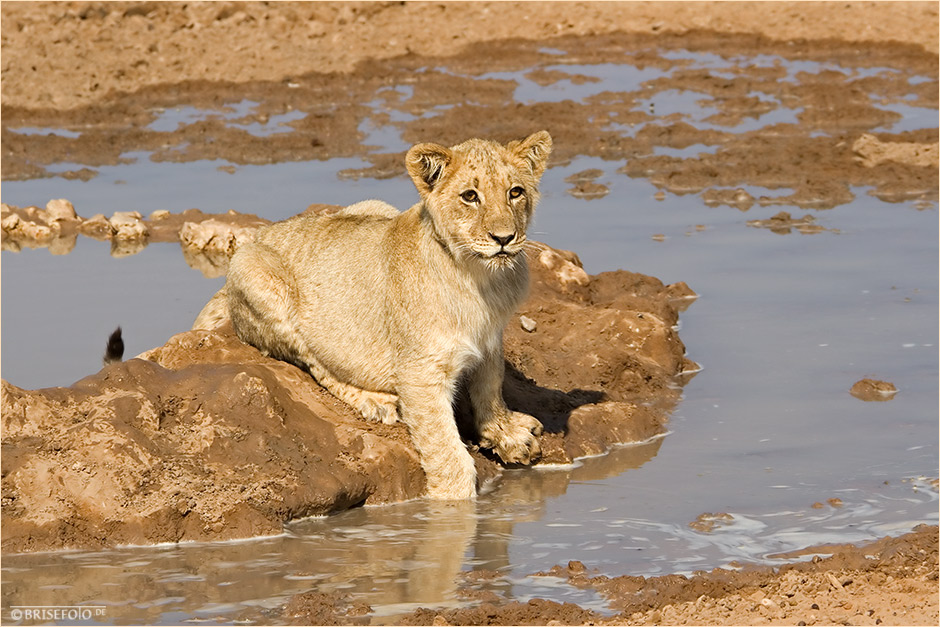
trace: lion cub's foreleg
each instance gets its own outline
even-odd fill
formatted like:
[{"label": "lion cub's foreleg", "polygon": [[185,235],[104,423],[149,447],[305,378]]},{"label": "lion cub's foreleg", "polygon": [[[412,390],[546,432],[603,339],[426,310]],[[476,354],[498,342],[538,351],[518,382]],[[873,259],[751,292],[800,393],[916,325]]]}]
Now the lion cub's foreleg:
[{"label": "lion cub's foreleg", "polygon": [[476,472],[474,463],[458,432],[453,413],[452,402],[456,382],[441,372],[430,368],[406,373],[398,389],[401,418],[408,428],[427,478],[427,496],[433,499],[446,500],[458,500],[474,498],[476,491]]},{"label": "lion cub's foreleg", "polygon": [[468,386],[476,427],[480,437],[480,446],[493,449],[505,463],[528,464],[540,458],[541,450],[537,436],[541,434],[543,429],[541,422],[529,415],[519,412],[510,411],[506,406],[502,396],[502,386],[505,368],[500,341],[497,348],[489,351],[485,354],[484,359],[470,375]]}]

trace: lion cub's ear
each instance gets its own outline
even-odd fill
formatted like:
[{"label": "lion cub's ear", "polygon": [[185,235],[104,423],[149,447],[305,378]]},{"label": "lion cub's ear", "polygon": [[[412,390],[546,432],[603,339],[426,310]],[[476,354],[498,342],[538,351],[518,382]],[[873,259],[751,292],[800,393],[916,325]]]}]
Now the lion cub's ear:
[{"label": "lion cub's ear", "polygon": [[448,148],[432,143],[422,143],[413,146],[406,155],[406,167],[409,174],[422,197],[428,194],[434,187],[440,179],[446,166],[452,161],[452,153]]},{"label": "lion cub's ear", "polygon": [[552,148],[552,139],[549,133],[543,130],[533,134],[523,140],[512,141],[507,145],[507,149],[527,161],[531,168],[532,172],[537,178],[541,177],[547,165],[548,158]]}]

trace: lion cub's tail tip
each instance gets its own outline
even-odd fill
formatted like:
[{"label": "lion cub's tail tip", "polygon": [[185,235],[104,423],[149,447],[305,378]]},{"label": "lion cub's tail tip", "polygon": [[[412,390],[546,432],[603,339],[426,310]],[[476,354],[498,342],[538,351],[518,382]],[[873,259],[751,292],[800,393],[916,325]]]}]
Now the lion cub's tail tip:
[{"label": "lion cub's tail tip", "polygon": [[103,357],[103,364],[106,365],[113,363],[122,361],[124,352],[124,343],[122,337],[122,328],[118,326],[108,339],[105,353]]}]

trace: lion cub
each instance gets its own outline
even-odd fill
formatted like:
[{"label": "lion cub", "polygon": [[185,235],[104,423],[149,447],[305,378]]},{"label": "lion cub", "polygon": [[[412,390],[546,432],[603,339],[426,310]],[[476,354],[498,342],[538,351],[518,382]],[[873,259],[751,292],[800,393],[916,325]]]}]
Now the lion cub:
[{"label": "lion cub", "polygon": [[[533,417],[506,409],[501,390],[504,373],[501,332],[527,291],[526,230],[539,196],[537,187],[552,146],[551,136],[545,130],[506,145],[474,138],[450,148],[428,143],[415,145],[407,152],[406,167],[420,195],[420,202],[403,213],[380,201],[361,202],[331,215],[301,215],[260,229],[254,241],[239,248],[231,260],[226,285],[215,300],[224,298],[237,336],[269,355],[304,366],[322,386],[370,419],[393,423],[399,417],[407,425],[427,476],[428,496],[438,499],[466,499],[475,496],[476,476],[473,460],[458,435],[451,404],[459,381],[465,375],[481,445],[493,449],[506,462],[528,464],[540,455],[541,423]],[[211,301],[195,324],[199,328],[214,307]]]}]

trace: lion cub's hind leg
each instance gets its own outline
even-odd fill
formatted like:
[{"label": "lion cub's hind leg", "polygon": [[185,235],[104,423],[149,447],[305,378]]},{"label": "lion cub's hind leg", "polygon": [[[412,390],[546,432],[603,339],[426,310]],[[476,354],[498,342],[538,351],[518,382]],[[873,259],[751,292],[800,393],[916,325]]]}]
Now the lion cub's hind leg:
[{"label": "lion cub's hind leg", "polygon": [[243,245],[231,259],[226,286],[219,292],[225,294],[234,329],[241,340],[256,347],[266,355],[289,361],[297,361],[300,338],[294,322],[294,310],[296,306],[297,292],[293,274],[277,252],[264,244],[254,242]]},{"label": "lion cub's hind leg", "polygon": [[366,390],[341,381],[332,375],[314,356],[307,354],[301,358],[316,381],[335,396],[358,411],[366,420],[388,424],[393,424],[399,421],[398,400],[398,395]]},{"label": "lion cub's hind leg", "polygon": [[368,420],[391,424],[398,421],[398,399],[395,395],[365,390],[339,380],[325,367],[307,345],[297,327],[295,311],[299,294],[291,270],[276,251],[266,245],[255,242],[243,246],[232,260],[229,270],[229,279],[224,290],[227,296],[233,324],[240,339],[255,346],[266,355],[306,368],[317,382],[338,398],[356,409]]}]

